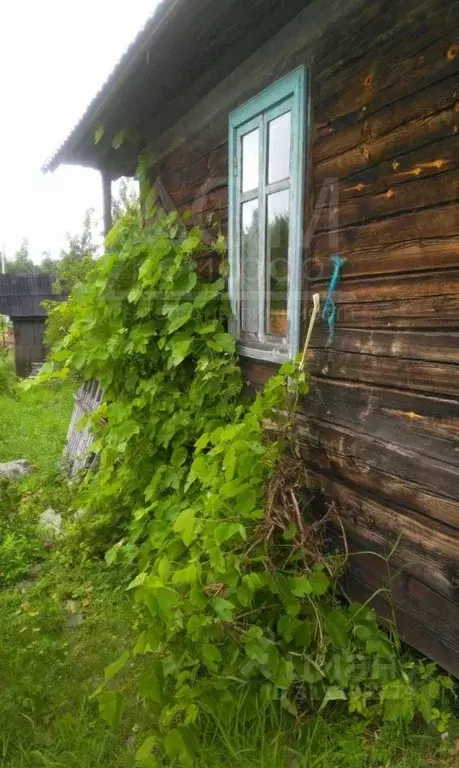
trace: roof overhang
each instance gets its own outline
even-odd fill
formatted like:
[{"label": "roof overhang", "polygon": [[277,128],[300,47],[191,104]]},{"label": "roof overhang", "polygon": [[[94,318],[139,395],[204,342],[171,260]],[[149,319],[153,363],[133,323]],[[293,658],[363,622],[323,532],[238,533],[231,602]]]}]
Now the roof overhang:
[{"label": "roof overhang", "polygon": [[[285,24],[297,15],[310,0],[183,0],[162,0],[155,13],[128,49],[77,125],[43,170],[52,171],[62,164],[75,164],[99,169],[112,178],[134,174],[139,151],[163,132]],[[116,139],[123,132],[124,142],[115,150]],[[96,132],[100,128],[100,135],[96,144]]]}]

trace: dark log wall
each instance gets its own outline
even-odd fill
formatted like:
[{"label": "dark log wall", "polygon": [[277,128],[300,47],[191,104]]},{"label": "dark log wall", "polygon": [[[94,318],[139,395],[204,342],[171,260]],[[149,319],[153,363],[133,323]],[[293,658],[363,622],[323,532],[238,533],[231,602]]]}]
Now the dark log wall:
[{"label": "dark log wall", "polygon": [[18,376],[25,377],[29,376],[33,363],[45,362],[46,352],[44,344],[45,319],[37,318],[13,318],[14,332],[15,356],[16,372]]},{"label": "dark log wall", "polygon": [[[156,170],[171,200],[181,213],[191,207],[195,222],[207,225],[211,213],[227,228],[227,126],[229,110],[302,62],[309,67],[311,82],[311,121],[305,221],[305,314],[313,291],[325,296],[330,273],[330,252],[344,253],[347,262],[337,296],[338,320],[334,344],[326,349],[326,328],[317,327],[310,356],[311,388],[298,428],[311,483],[335,507],[347,534],[349,549],[387,553],[400,538],[392,560],[396,575],[392,585],[401,633],[408,641],[459,675],[459,76],[459,3],[452,0],[365,0],[357,2],[317,0],[165,134],[157,145],[163,156]],[[355,595],[366,596],[387,581],[387,569],[380,559],[369,555],[352,558],[350,587]],[[263,382],[273,369],[246,360],[246,375],[255,385]]]}]

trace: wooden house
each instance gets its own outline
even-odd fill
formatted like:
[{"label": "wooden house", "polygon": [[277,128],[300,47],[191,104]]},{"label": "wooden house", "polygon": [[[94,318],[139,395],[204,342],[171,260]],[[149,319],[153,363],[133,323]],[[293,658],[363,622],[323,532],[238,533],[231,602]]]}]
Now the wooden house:
[{"label": "wooden house", "polygon": [[[111,179],[134,173],[139,150],[150,145],[157,159],[152,175],[166,200],[180,212],[191,209],[194,222],[206,228],[212,212],[229,238],[230,286],[241,359],[247,379],[256,385],[267,379],[280,361],[301,348],[314,291],[326,296],[333,269],[332,253],[347,258],[337,287],[334,337],[330,344],[328,324],[317,326],[310,355],[311,390],[299,421],[302,449],[317,503],[334,503],[352,552],[392,553],[391,588],[400,631],[407,641],[459,676],[459,2],[452,0],[163,0],[69,137],[46,167],[49,171],[66,162],[99,168],[103,175],[106,223],[109,227]],[[368,554],[352,556],[348,590],[357,598],[366,598],[388,583],[387,564],[379,557]],[[121,130],[128,137],[117,151],[112,143]],[[98,125],[105,130],[98,144],[93,138]],[[381,596],[374,601],[382,613],[386,608]]]},{"label": "wooden house", "polygon": [[45,323],[47,314],[41,303],[46,300],[56,300],[56,296],[52,292],[52,281],[49,275],[0,275],[0,313],[9,317],[13,323],[16,372],[18,376],[27,377],[31,373],[33,364],[44,362],[46,357],[44,341]]}]

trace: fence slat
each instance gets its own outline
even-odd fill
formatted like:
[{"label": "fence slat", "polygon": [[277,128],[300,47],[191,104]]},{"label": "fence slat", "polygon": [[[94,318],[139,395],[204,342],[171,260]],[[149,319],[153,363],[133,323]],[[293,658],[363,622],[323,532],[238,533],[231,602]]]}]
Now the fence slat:
[{"label": "fence slat", "polygon": [[90,415],[100,404],[103,394],[102,390],[95,380],[83,383],[75,397],[75,405],[68,430],[66,447],[64,451],[64,461],[68,469],[70,476],[75,476],[78,472],[87,467],[90,449],[94,439],[88,424],[81,428],[77,428],[85,415]]}]

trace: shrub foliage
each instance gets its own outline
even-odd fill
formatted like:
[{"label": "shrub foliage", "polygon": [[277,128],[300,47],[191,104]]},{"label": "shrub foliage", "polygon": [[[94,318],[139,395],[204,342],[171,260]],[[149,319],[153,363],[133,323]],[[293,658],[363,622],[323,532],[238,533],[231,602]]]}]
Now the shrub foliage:
[{"label": "shrub foliage", "polygon": [[[229,311],[224,279],[208,284],[198,278],[198,260],[210,252],[196,228],[181,236],[175,216],[158,213],[144,228],[135,210],[118,222],[107,239],[107,251],[75,295],[75,319],[65,339],[54,350],[46,375],[64,377],[75,372],[87,379],[96,377],[105,391],[104,401],[92,420],[100,460],[96,471],[84,479],[77,504],[87,509],[86,519],[110,545],[106,558],[112,567],[134,570],[130,589],[142,610],[143,624],[133,654],[146,656],[140,683],[141,697],[155,720],[155,732],[138,751],[138,763],[153,767],[161,754],[185,764],[192,764],[200,715],[217,711],[222,719],[243,699],[248,717],[260,698],[298,717],[337,702],[359,714],[411,721],[418,713],[441,729],[446,726],[440,703],[449,682],[430,665],[403,663],[396,644],[379,626],[369,605],[345,605],[336,598],[336,578],[341,562],[337,556],[324,556],[317,544],[317,526],[308,522],[298,468],[290,447],[291,417],[308,387],[299,359],[285,364],[254,399],[246,398],[233,337],[225,330]],[[111,724],[119,722],[123,707],[122,691],[114,689],[110,680],[129,662],[127,653],[106,670],[105,683],[97,693],[102,716]],[[213,247],[224,255],[225,244],[220,237]]]}]

